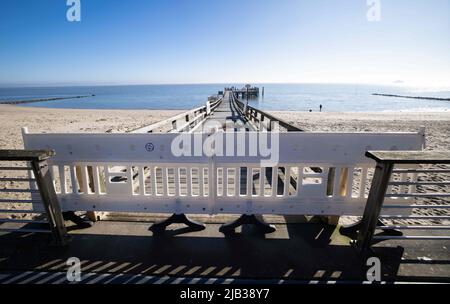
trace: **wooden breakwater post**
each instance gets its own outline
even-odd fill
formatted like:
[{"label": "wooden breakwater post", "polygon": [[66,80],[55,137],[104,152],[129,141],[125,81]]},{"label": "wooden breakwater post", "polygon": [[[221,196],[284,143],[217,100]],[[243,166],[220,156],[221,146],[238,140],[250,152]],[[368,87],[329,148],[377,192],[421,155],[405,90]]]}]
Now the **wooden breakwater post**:
[{"label": "wooden breakwater post", "polygon": [[70,99],[77,99],[84,98],[93,97],[96,95],[92,94],[90,95],[85,95],[66,97],[44,98],[37,99],[23,100],[0,100],[0,104],[7,104],[14,105],[19,104],[34,103],[39,102],[54,101]]},{"label": "wooden breakwater post", "polygon": [[450,98],[429,97],[421,96],[409,96],[405,95],[387,94],[374,93],[371,95],[376,96],[390,97],[403,98],[416,99],[427,100],[446,101],[450,101]]}]

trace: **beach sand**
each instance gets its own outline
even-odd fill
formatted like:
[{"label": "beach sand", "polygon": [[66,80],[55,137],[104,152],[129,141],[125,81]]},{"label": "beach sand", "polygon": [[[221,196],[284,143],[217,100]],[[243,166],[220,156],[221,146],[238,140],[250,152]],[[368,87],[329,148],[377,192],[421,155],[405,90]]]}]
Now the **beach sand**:
[{"label": "beach sand", "polygon": [[[77,132],[84,133],[107,132],[116,133],[130,131],[139,127],[153,123],[183,112],[183,110],[103,110],[57,109],[24,107],[5,105],[0,105],[0,149],[18,149],[23,148],[21,132],[21,127],[28,127],[30,132]],[[426,132],[427,150],[440,150],[450,149],[450,112],[427,112],[423,113],[415,112],[321,112],[314,112],[276,111],[270,113],[307,131],[328,131],[332,132],[347,131],[377,132],[394,131],[418,131],[421,126],[425,126]]]},{"label": "beach sand", "polygon": [[[182,110],[92,110],[39,108],[4,105],[0,105],[0,149],[19,149],[23,148],[21,132],[21,127],[28,127],[30,132],[77,132],[84,133],[107,132],[113,133],[126,132],[167,118],[182,112]],[[270,113],[307,131],[330,131],[334,132],[347,131],[379,132],[394,131],[418,131],[421,126],[426,126],[426,150],[450,150],[450,112],[381,112],[373,113],[349,112],[341,113],[313,112],[277,111]],[[0,181],[0,189],[9,188],[14,186]],[[448,215],[448,211],[440,210],[439,215]],[[426,214],[430,211],[419,211],[418,214]],[[439,175],[436,179],[442,179]]]}]

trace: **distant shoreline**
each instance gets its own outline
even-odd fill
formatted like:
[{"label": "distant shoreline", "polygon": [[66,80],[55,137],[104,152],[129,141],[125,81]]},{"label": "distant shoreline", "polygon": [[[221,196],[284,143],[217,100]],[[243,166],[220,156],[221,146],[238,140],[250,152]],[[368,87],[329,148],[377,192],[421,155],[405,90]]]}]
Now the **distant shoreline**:
[{"label": "distant shoreline", "polygon": [[12,100],[10,101],[0,100],[0,104],[6,104],[13,105],[31,103],[40,102],[51,101],[64,100],[69,99],[86,98],[96,96],[92,94],[92,95],[75,96],[67,97],[46,98],[37,99],[23,100]]},{"label": "distant shoreline", "polygon": [[390,97],[403,98],[418,99],[429,100],[448,101],[450,101],[450,98],[444,98],[432,97],[414,96],[399,95],[391,94],[386,94],[374,93],[371,95],[378,96]]}]

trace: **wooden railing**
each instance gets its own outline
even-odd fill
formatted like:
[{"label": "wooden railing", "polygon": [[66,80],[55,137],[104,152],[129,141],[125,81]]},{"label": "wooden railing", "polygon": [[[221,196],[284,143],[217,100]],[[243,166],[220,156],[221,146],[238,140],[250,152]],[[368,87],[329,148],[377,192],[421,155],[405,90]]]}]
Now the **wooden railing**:
[{"label": "wooden railing", "polygon": [[[376,230],[450,230],[450,225],[380,225],[380,219],[407,220],[445,220],[450,221],[450,215],[395,215],[393,210],[434,209],[450,209],[450,204],[416,204],[400,205],[392,204],[388,206],[383,205],[385,199],[394,200],[421,198],[431,198],[446,199],[450,198],[450,191],[446,187],[450,185],[450,167],[443,168],[441,167],[450,164],[450,152],[419,152],[407,151],[388,152],[378,151],[376,152],[367,152],[366,156],[376,161],[377,163],[368,199],[366,205],[356,244],[361,251],[369,250],[374,240],[402,239],[425,240],[450,240],[450,235],[416,235],[412,236],[394,235],[374,235]],[[427,165],[440,165],[440,168],[406,168],[396,169],[396,165],[408,166]],[[438,181],[422,180],[427,178],[431,174],[441,174]],[[401,176],[401,181],[392,181],[392,176],[396,174]],[[429,188],[418,194],[417,187],[427,186]],[[431,186],[441,186],[440,192],[432,191]],[[384,210],[389,210],[391,214],[387,216],[380,214]],[[391,187],[400,187],[396,193],[392,193]],[[442,181],[443,175],[447,175],[447,181]],[[421,179],[417,180],[418,173],[422,175]],[[405,176],[409,174],[409,179]]]},{"label": "wooden railing", "polygon": [[256,125],[259,130],[263,130],[272,131],[274,122],[278,124],[279,128],[283,129],[289,132],[300,132],[305,131],[297,127],[292,125],[287,122],[268,113],[259,109],[253,107],[249,105],[246,105],[241,101],[238,98],[234,97],[234,101],[238,106],[247,119],[252,123]]},{"label": "wooden railing", "polygon": [[187,132],[202,122],[210,112],[215,110],[222,101],[222,97],[216,100],[217,101],[210,102],[209,101],[207,105],[190,110],[161,121],[150,125],[133,130],[129,133],[148,133],[161,132],[166,133]]},{"label": "wooden railing", "polygon": [[[48,223],[48,229],[12,228],[8,228],[0,227],[0,231],[13,231],[37,233],[42,232],[52,233],[54,240],[57,245],[65,245],[68,240],[67,232],[65,227],[62,213],[54,187],[52,178],[47,160],[55,154],[53,150],[0,150],[0,161],[5,162],[26,162],[28,166],[0,167],[0,171],[25,171],[30,173],[27,178],[11,177],[3,177],[0,181],[18,183],[35,184],[38,188],[30,187],[28,189],[6,188],[0,190],[0,193],[27,193],[38,192],[42,201],[34,200],[28,200],[11,198],[8,194],[5,194],[0,201],[1,204],[43,204],[45,212],[48,221],[23,219],[1,218],[0,223],[25,223],[30,224],[34,223],[43,224]],[[1,209],[0,213],[6,214],[27,213],[31,214],[36,213],[33,209]]]}]

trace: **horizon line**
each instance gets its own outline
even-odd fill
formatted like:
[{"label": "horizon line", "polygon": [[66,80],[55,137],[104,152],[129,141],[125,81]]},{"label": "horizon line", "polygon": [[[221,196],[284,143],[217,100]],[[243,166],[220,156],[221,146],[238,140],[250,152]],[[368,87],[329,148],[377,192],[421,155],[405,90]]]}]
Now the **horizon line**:
[{"label": "horizon line", "polygon": [[15,88],[42,88],[65,87],[101,87],[124,86],[148,86],[157,85],[161,86],[192,85],[239,85],[243,84],[262,85],[273,85],[282,84],[295,85],[306,84],[315,85],[313,84],[322,85],[365,85],[380,86],[403,87],[414,87],[437,88],[444,88],[450,90],[450,86],[434,85],[436,86],[426,85],[408,84],[408,83],[393,81],[392,83],[348,82],[192,82],[168,83],[164,82],[144,83],[88,83],[84,84],[68,83],[34,84],[0,84],[0,89]]}]

